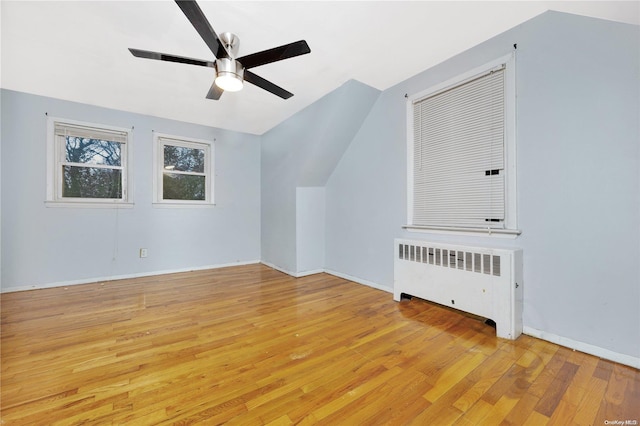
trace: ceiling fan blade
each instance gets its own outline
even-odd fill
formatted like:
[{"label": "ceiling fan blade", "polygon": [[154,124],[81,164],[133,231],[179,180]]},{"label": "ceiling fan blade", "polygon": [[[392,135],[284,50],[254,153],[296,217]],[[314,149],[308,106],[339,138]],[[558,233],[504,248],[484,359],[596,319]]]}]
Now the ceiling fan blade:
[{"label": "ceiling fan blade", "polygon": [[224,58],[231,57],[229,53],[208,21],[197,3],[193,0],[175,0],[177,4],[213,53],[216,58]]},{"label": "ceiling fan blade", "polygon": [[246,69],[286,59],[305,54],[310,53],[310,49],[306,41],[302,40],[296,42],[259,52],[244,56],[237,59]]},{"label": "ceiling fan blade", "polygon": [[214,80],[206,96],[207,99],[218,100],[219,100],[224,91],[216,85]]},{"label": "ceiling fan blade", "polygon": [[245,70],[244,75],[244,81],[251,83],[280,97],[284,99],[287,99],[293,96],[293,94],[248,70]]},{"label": "ceiling fan blade", "polygon": [[181,63],[203,66],[208,67],[214,67],[215,63],[214,62],[191,58],[174,55],[166,54],[158,52],[129,48],[130,52],[137,57],[158,60]]}]

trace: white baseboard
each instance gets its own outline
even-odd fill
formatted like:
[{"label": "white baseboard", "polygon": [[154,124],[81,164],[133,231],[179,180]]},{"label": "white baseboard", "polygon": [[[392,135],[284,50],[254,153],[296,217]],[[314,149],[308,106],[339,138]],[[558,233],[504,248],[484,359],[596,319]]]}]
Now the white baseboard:
[{"label": "white baseboard", "polygon": [[77,280],[64,281],[49,283],[27,286],[23,286],[4,288],[0,288],[0,293],[5,293],[21,291],[42,289],[75,285],[87,284],[91,283],[145,277],[183,272],[187,272],[211,269],[216,269],[233,266],[237,266],[253,264],[259,264],[260,260],[253,260],[249,261],[242,261],[230,263],[210,265],[175,269],[128,274],[104,277],[96,277]]},{"label": "white baseboard", "polygon": [[275,265],[269,262],[261,261],[260,263],[271,268],[279,271],[296,278],[312,275],[325,272],[324,269],[309,270],[309,271],[294,272],[290,271]]},{"label": "white baseboard", "polygon": [[320,273],[325,273],[364,285],[387,292],[391,293],[394,291],[387,287],[378,284],[371,281],[335,271],[327,269],[320,269],[309,271],[297,272],[293,272],[277,266],[269,262],[261,261],[262,264],[291,276],[297,278]]},{"label": "white baseboard", "polygon": [[299,272],[294,276],[298,277],[303,277],[311,275],[313,275],[325,272],[324,269],[315,269],[317,270],[312,270]]},{"label": "white baseboard", "polygon": [[636,368],[640,370],[640,358],[615,352],[610,350],[586,343],[577,341],[530,327],[524,325],[522,333],[547,341],[592,355]]},{"label": "white baseboard", "polygon": [[275,265],[269,262],[262,260],[260,263],[271,268],[284,273],[293,277],[297,277],[296,273],[285,269]]},{"label": "white baseboard", "polygon": [[324,272],[328,274],[333,275],[345,279],[374,288],[380,290],[390,293],[393,293],[393,289],[376,283],[368,280],[346,274],[331,270],[325,269]]}]

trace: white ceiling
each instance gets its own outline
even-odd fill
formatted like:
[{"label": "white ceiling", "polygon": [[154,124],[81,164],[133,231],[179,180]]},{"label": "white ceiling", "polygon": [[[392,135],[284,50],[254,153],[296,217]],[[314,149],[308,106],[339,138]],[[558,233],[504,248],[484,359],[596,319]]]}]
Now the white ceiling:
[{"label": "white ceiling", "polygon": [[257,74],[294,93],[294,97],[285,101],[248,83],[239,93],[224,93],[220,102],[204,99],[214,77],[210,68],[135,58],[127,51],[129,47],[209,60],[214,57],[174,1],[1,1],[1,86],[8,89],[255,134],[263,133],[350,79],[358,80],[380,90],[386,89],[477,44],[549,9],[640,25],[640,1],[500,1],[496,2],[474,1],[278,1],[199,1],[201,7],[216,32],[232,31],[240,37],[240,56],[303,39],[307,40],[312,52],[306,55],[252,69]]}]

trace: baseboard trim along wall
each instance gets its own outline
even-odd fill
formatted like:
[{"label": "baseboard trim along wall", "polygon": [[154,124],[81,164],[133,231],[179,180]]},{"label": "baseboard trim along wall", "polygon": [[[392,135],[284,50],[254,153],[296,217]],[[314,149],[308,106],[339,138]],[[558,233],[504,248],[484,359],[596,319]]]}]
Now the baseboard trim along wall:
[{"label": "baseboard trim along wall", "polygon": [[260,263],[266,266],[286,274],[296,278],[298,277],[297,273],[293,272],[277,266],[269,262],[264,261],[260,261]]},{"label": "baseboard trim along wall", "polygon": [[311,275],[313,275],[325,272],[323,269],[315,269],[317,270],[313,270],[297,272],[296,277],[303,277]]},{"label": "baseboard trim along wall", "polygon": [[49,283],[37,285],[23,286],[4,288],[0,288],[0,293],[8,293],[12,292],[34,290],[75,285],[87,284],[106,281],[112,281],[126,279],[146,277],[183,272],[187,272],[211,269],[217,269],[226,267],[247,265],[260,263],[260,260],[252,260],[248,261],[243,261],[221,264],[210,265],[175,269],[158,271],[145,272],[133,274],[128,274],[104,277],[97,277],[78,280],[65,281]]},{"label": "baseboard trim along wall", "polygon": [[328,269],[320,269],[308,271],[297,272],[293,272],[277,266],[269,262],[261,261],[262,264],[291,276],[297,278],[320,273],[325,273],[341,278],[374,288],[380,290],[391,293],[394,291],[389,288],[370,281],[353,276]]},{"label": "baseboard trim along wall", "polygon": [[364,285],[380,290],[390,293],[393,293],[393,289],[376,283],[368,280],[346,274],[331,270],[325,269],[324,271],[325,273],[355,282]]},{"label": "baseboard trim along wall", "polygon": [[260,263],[266,266],[291,276],[297,278],[303,277],[316,274],[326,272],[322,269],[319,269],[306,271],[294,272],[288,270],[277,266],[269,262],[261,261]]},{"label": "baseboard trim along wall", "polygon": [[640,369],[640,358],[615,352],[610,350],[586,343],[577,341],[530,327],[524,325],[523,330],[524,334],[557,344],[575,350],[602,358],[639,369]]}]

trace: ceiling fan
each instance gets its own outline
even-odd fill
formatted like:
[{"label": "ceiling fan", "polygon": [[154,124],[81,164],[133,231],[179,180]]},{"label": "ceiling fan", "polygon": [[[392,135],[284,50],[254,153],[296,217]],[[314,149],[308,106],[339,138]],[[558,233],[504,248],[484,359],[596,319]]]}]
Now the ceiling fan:
[{"label": "ceiling fan", "polygon": [[250,71],[251,68],[309,53],[310,49],[307,43],[303,40],[248,55],[236,58],[239,45],[239,38],[234,34],[227,32],[217,35],[195,0],[174,0],[210,49],[215,57],[215,61],[209,61],[156,52],[130,48],[130,52],[137,57],[196,65],[214,68],[216,72],[216,76],[205,98],[218,100],[224,91],[238,91],[242,89],[244,81],[251,83],[284,99],[290,98],[293,94]]}]

